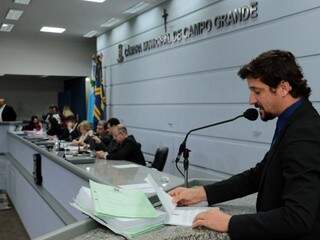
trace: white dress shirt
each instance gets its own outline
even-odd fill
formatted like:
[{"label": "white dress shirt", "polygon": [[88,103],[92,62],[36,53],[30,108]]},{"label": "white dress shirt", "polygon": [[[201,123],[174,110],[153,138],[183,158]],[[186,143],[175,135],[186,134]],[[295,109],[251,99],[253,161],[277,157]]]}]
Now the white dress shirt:
[{"label": "white dress shirt", "polygon": [[0,109],[0,122],[3,122],[2,117],[2,113],[6,105],[5,103]]}]

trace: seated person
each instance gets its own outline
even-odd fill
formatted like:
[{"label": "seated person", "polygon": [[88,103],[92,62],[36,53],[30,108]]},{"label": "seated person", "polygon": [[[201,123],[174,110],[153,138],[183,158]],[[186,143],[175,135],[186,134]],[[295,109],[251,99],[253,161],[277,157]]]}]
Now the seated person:
[{"label": "seated person", "polygon": [[40,122],[38,117],[36,116],[32,116],[30,122],[27,124],[29,125],[23,126],[22,130],[25,131],[32,131],[36,130],[37,131],[41,131],[42,129],[42,123]]},{"label": "seated person", "polygon": [[49,106],[49,110],[48,113],[42,116],[44,121],[47,125],[47,129],[49,129],[49,125],[51,124],[50,121],[51,118],[55,118],[58,124],[61,125],[62,121],[61,123],[61,118],[59,112],[59,110],[57,106]]},{"label": "seated person", "polygon": [[56,118],[55,119],[52,115],[48,120],[48,128],[47,135],[52,136],[57,136],[58,138],[60,137],[62,133],[62,129]]},{"label": "seated person", "polygon": [[75,145],[84,146],[90,143],[91,139],[93,135],[93,131],[92,131],[90,123],[87,121],[83,121],[79,124],[78,128],[81,135],[80,135],[79,139],[75,140],[72,141],[72,144]]},{"label": "seated person", "polygon": [[109,137],[107,133],[107,132],[104,127],[106,124],[107,123],[103,120],[99,120],[101,121],[98,121],[95,134],[92,137],[92,141],[90,144],[90,148],[95,150],[97,151],[101,150],[106,151],[106,147],[103,142],[103,139],[106,137],[108,137],[108,141],[109,141]]},{"label": "seated person", "polygon": [[94,142],[93,144],[95,145],[94,148],[97,152],[101,150],[106,151],[113,149],[117,144],[113,139],[113,132],[115,128],[118,124],[120,124],[119,120],[115,118],[110,118],[107,122],[101,121],[99,121],[97,127],[96,131],[97,135],[93,137]]},{"label": "seated person", "polygon": [[58,106],[52,106],[53,113],[52,116],[53,117],[56,119],[59,125],[62,123],[61,118],[61,114],[60,114]]},{"label": "seated person", "polygon": [[115,149],[109,152],[98,151],[96,154],[97,158],[103,159],[118,160],[124,160],[134,162],[138,164],[143,165],[145,166],[146,164],[144,157],[141,150],[141,144],[137,142],[136,141],[133,135],[128,136],[127,130],[125,126],[121,124],[119,124],[114,130],[113,137],[117,143],[119,145]]},{"label": "seated person", "polygon": [[60,138],[62,140],[68,141],[72,141],[79,138],[80,137],[80,133],[78,129],[78,123],[75,118],[74,116],[70,116],[65,119],[65,126],[63,129],[62,134]]}]

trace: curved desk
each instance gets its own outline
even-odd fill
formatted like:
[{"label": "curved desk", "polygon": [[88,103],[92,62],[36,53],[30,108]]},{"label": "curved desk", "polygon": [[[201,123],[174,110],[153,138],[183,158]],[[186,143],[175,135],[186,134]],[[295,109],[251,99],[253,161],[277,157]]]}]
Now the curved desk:
[{"label": "curved desk", "polygon": [[[3,156],[7,161],[7,169],[8,174],[7,178],[6,189],[25,227],[31,238],[37,238],[37,240],[58,240],[71,239],[77,240],[90,239],[123,239],[123,237],[115,235],[107,229],[103,228],[75,209],[69,204],[76,195],[80,187],[89,185],[88,180],[91,179],[95,181],[111,185],[122,185],[139,183],[143,182],[148,173],[151,173],[155,180],[167,190],[183,184],[184,180],[181,178],[142,166],[134,168],[127,168],[123,169],[115,168],[116,165],[129,164],[125,161],[113,161],[97,160],[92,164],[83,164],[77,165],[70,163],[56,154],[36,145],[36,144],[13,132],[8,132],[6,140],[7,142],[8,152]],[[227,235],[204,230],[200,231],[184,227],[169,226],[140,237],[140,239],[228,239]],[[254,212],[254,196],[248,199],[232,201],[221,205],[227,212],[233,213]],[[43,181],[42,186],[36,185],[33,180],[33,154],[41,154],[42,170]],[[190,184],[195,185],[208,183],[204,181],[193,180]],[[150,194],[149,198],[153,203],[157,201],[156,197]],[[163,183],[162,181],[164,175],[170,181]]]}]

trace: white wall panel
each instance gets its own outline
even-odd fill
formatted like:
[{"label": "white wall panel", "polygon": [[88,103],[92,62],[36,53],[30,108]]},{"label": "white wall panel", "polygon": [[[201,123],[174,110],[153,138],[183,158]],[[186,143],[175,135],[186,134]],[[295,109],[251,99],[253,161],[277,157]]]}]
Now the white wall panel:
[{"label": "white wall panel", "polygon": [[[215,170],[227,174],[234,174],[254,166],[258,162],[262,160],[264,153],[268,151],[269,147],[269,144],[256,144],[249,142],[218,139],[201,136],[196,136],[190,135],[187,145],[192,151],[190,154],[190,164],[208,170]],[[167,165],[170,165],[175,160],[180,143],[183,141],[184,136],[183,134],[165,133],[158,131],[133,128],[129,127],[129,134],[133,134],[138,142],[143,143],[142,148],[143,152],[154,153],[157,147],[161,146],[165,146],[169,147],[169,152]],[[167,166],[171,171],[174,167]]]},{"label": "white wall panel", "polygon": [[[113,106],[113,114],[121,119],[124,124],[133,127],[137,127],[149,129],[154,129],[171,132],[186,133],[191,129],[232,118],[242,113],[246,109],[246,105],[167,105],[161,106],[146,105],[142,106]],[[273,134],[274,125],[274,121],[270,121],[266,123],[259,120],[254,122],[243,119],[238,119],[234,122],[206,129],[195,133],[201,135],[218,137],[231,139],[246,140],[257,142],[271,142]]]},{"label": "white wall panel", "polygon": [[[159,78],[129,83],[120,84],[112,86],[112,105],[125,104],[148,104],[193,103],[248,103],[248,90],[246,82],[241,80],[237,75],[238,68],[230,68],[232,69],[217,71],[207,71],[191,74],[185,74],[178,76]],[[297,60],[304,70],[305,77],[308,81],[312,89],[320,89],[320,82],[318,76],[317,66],[320,66],[320,55],[314,55],[316,56],[304,57]],[[320,100],[320,95],[315,93],[311,98],[313,101]]]},{"label": "white wall panel", "polygon": [[[259,17],[254,20],[217,30],[178,44],[160,48],[128,58],[121,65],[116,62],[118,55],[117,43],[134,45],[163,34],[162,20],[159,16],[159,8],[152,10],[98,38],[98,50],[104,53],[103,63],[107,68],[107,89],[111,98],[109,102],[110,116],[119,117],[142,144],[144,152],[152,155],[158,145],[167,145],[170,149],[166,171],[176,173],[172,162],[185,133],[192,128],[230,118],[244,111],[248,106],[248,90],[245,82],[241,81],[236,74],[240,67],[265,50],[274,49],[288,49],[296,55],[313,90],[312,100],[316,102],[316,109],[320,109],[318,70],[320,63],[320,34],[316,31],[320,17],[320,2],[316,0],[304,1],[296,0],[268,1],[258,1]],[[191,165],[191,176],[196,177],[214,177],[223,178],[253,166],[260,160],[268,149],[274,130],[275,121],[265,123],[259,120],[255,122],[240,119],[236,122],[199,132],[191,136],[188,145],[192,150],[190,157]],[[171,0],[159,7],[166,7],[169,13],[168,32],[227,12],[251,2],[246,0],[196,1]]]},{"label": "white wall panel", "polygon": [[[320,16],[320,8],[300,14],[295,17],[290,17],[266,24],[253,27],[244,31],[238,31],[212,39],[208,39],[200,41],[196,44],[190,44],[157,53],[126,62],[120,65],[119,64],[112,67],[112,81],[114,84],[119,83],[150,79],[203,71],[239,66],[249,61],[254,56],[268,49],[288,49],[298,56],[302,56],[316,54],[320,54],[320,34],[313,34],[319,23],[312,21]],[[305,22],[308,22],[308,27],[305,27]],[[300,29],[298,35],[296,29]]]}]

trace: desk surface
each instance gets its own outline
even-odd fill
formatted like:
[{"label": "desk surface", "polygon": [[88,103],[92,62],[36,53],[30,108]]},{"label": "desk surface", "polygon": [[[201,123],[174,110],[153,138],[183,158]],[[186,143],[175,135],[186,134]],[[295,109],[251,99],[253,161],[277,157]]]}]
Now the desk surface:
[{"label": "desk surface", "polygon": [[1,121],[3,122],[0,121],[0,126],[3,125],[18,125],[22,124],[22,121],[3,121],[5,122]]},{"label": "desk surface", "polygon": [[[223,233],[219,233],[212,231],[204,229],[201,230],[197,229],[192,229],[191,227],[173,226],[167,226],[165,227],[154,231],[135,238],[137,240],[151,240],[149,239],[158,240],[164,239],[169,240],[209,240],[229,240],[228,234]],[[216,205],[216,207],[220,207],[224,211],[230,214],[235,215],[235,214],[254,213],[255,211],[254,206],[256,198],[256,194],[235,200],[230,201]],[[71,239],[72,240],[106,240],[104,239],[113,240],[123,240],[124,238],[120,236],[115,235],[106,228],[98,227],[91,230],[86,233]]]},{"label": "desk surface", "polygon": [[[166,191],[184,183],[183,182],[183,179],[166,173],[160,172],[155,169],[150,168],[143,166],[137,165],[139,166],[134,168],[130,168],[118,169],[113,167],[117,165],[121,165],[132,164],[132,162],[125,161],[121,160],[104,160],[96,159],[94,164],[74,164],[70,163],[63,158],[59,156],[54,152],[50,152],[27,139],[14,133],[15,132],[9,132],[9,136],[14,138],[28,145],[38,152],[42,154],[51,160],[73,173],[82,178],[86,180],[90,179],[98,182],[107,184],[112,185],[122,185],[139,183],[143,183],[145,178],[149,173],[153,176],[157,183],[162,185]],[[162,180],[164,176],[169,181],[163,182]]]},{"label": "desk surface", "polygon": [[[83,164],[75,165],[68,162],[64,159],[51,152],[49,152],[45,149],[40,147],[26,139],[13,133],[9,133],[9,136],[31,147],[38,152],[42,154],[51,160],[84,179],[88,180],[91,179],[100,182],[112,185],[122,185],[140,183],[144,182],[144,180],[148,173],[151,173],[158,184],[163,186],[167,190],[183,184],[183,179],[172,175],[163,173],[156,170],[141,166],[130,168],[117,168],[114,166],[121,165],[132,164],[132,163],[125,161],[96,160],[94,164]],[[195,230],[189,227],[173,226],[167,226],[156,231],[141,236],[137,239],[141,240],[154,239],[152,240],[164,239],[168,240],[189,239],[229,239],[228,235],[206,230]],[[238,214],[254,212],[255,196],[248,196],[250,197],[231,201],[217,205],[223,209],[226,212],[233,214]],[[95,227],[81,235],[74,235],[72,240],[88,240],[93,239],[97,240],[110,239],[119,240],[124,238],[114,234],[106,228],[102,228],[97,225]],[[39,238],[42,239],[59,239],[61,238]],[[151,201],[152,202],[153,196],[149,196]],[[65,231],[61,228],[60,233]],[[164,175],[166,177],[164,182],[163,179]]]}]

